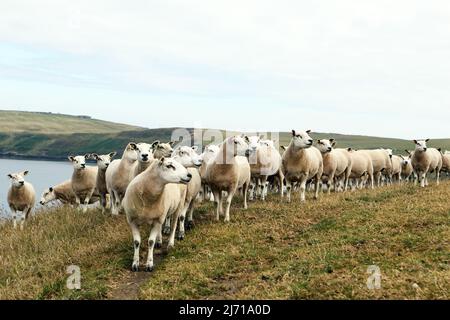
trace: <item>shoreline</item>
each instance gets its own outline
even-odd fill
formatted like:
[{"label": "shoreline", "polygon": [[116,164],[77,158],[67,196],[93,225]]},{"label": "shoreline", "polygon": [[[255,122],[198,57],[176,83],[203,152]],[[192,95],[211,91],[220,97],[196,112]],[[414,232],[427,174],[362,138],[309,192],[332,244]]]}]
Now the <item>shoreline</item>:
[{"label": "shoreline", "polygon": [[63,157],[47,157],[43,156],[25,155],[18,155],[4,154],[0,153],[0,159],[13,160],[28,160],[43,161],[65,162],[67,159]]}]

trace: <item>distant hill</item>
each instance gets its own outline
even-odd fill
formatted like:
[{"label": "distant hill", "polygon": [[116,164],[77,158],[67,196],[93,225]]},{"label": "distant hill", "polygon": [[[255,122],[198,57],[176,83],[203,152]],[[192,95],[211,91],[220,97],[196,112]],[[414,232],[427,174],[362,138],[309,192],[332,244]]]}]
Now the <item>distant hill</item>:
[{"label": "distant hill", "polygon": [[62,114],[33,112],[11,111],[6,111],[0,110],[0,132],[5,133],[21,133],[25,132],[29,133],[50,134],[92,133],[115,133],[123,131],[128,131],[141,130],[144,128],[122,124],[115,123],[94,119],[88,116],[75,116]]},{"label": "distant hill", "polygon": [[[148,129],[132,126],[93,119],[86,116],[72,116],[60,114],[11,111],[0,111],[0,156],[16,158],[36,158],[58,160],[65,160],[68,154],[81,154],[94,152],[103,153],[114,151],[121,152],[129,141],[152,143],[154,140],[169,141],[175,128]],[[366,148],[371,149],[382,147],[394,149],[394,153],[404,153],[404,149],[413,149],[413,143],[407,140],[329,133],[312,133],[311,135],[314,139],[331,138],[337,139],[337,147],[350,147],[358,149]],[[446,150],[450,150],[450,139],[432,140],[430,146],[440,147]],[[280,145],[288,145],[291,138],[291,133],[285,132],[280,134]],[[186,129],[192,134],[193,128]]]}]

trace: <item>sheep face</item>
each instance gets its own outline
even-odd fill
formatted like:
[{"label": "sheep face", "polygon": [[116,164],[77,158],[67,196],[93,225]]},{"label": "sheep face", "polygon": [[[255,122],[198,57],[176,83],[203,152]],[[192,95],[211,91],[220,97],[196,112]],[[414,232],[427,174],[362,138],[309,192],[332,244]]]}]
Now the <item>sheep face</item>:
[{"label": "sheep face", "polygon": [[24,177],[30,172],[28,171],[23,171],[23,172],[8,174],[9,179],[10,178],[12,186],[16,188],[20,188],[24,186],[25,185],[25,181]]},{"label": "sheep face", "polygon": [[153,150],[155,157],[159,158],[166,157],[171,157],[171,156],[173,152],[173,146],[175,143],[176,142],[162,143],[159,141],[154,141],[151,146]]},{"label": "sheep face", "polygon": [[94,159],[97,161],[98,168],[102,170],[106,170],[109,166],[112,160],[116,154],[116,152],[112,152],[112,153],[105,155],[101,155],[93,154],[92,157]]},{"label": "sheep face", "polygon": [[136,148],[137,155],[137,159],[138,161],[143,163],[147,163],[154,159],[153,154],[152,146],[150,144],[144,143],[139,143],[136,145],[137,149]]},{"label": "sheep face", "polygon": [[235,136],[233,137],[232,137],[226,141],[227,144],[227,148],[234,150],[234,156],[245,156],[247,152],[248,148],[248,145],[243,137],[239,136]]},{"label": "sheep face", "polygon": [[293,144],[296,148],[305,149],[310,148],[313,144],[313,140],[309,135],[311,131],[312,130],[304,131],[298,131],[292,130],[292,138]]},{"label": "sheep face", "polygon": [[260,147],[261,137],[259,136],[249,136],[251,137],[245,136],[244,138],[246,143],[248,144],[248,151],[252,152],[256,152],[259,147]]},{"label": "sheep face", "polygon": [[165,182],[170,183],[178,183],[185,184],[189,183],[192,177],[186,168],[176,161],[172,159],[163,157],[159,161],[158,165],[159,167],[159,175]]},{"label": "sheep face", "polygon": [[409,157],[405,157],[401,155],[400,156],[402,160],[401,163],[402,167],[404,167],[408,166],[411,162],[411,158]]},{"label": "sheep face", "polygon": [[202,159],[204,163],[209,161],[209,160],[213,158],[218,154],[220,150],[219,146],[213,145],[209,145],[207,146],[206,146],[204,151],[201,156]]},{"label": "sheep face", "polygon": [[181,147],[180,147],[175,150],[172,158],[178,162],[182,165],[187,168],[194,167],[200,167],[202,164],[202,157],[196,153],[198,149],[196,146],[192,147],[183,146]]},{"label": "sheep face", "polygon": [[391,158],[392,160],[393,154],[393,150],[391,149],[382,149],[388,154],[389,158]]},{"label": "sheep face", "polygon": [[72,162],[74,169],[78,170],[82,170],[86,168],[86,159],[90,158],[90,155],[87,155],[87,154],[83,156],[70,156],[68,157],[71,162]]},{"label": "sheep face", "polygon": [[430,140],[428,139],[424,140],[414,140],[415,146],[415,151],[418,152],[426,152],[428,148],[427,147],[427,142]]},{"label": "sheep face", "polygon": [[317,141],[317,147],[321,153],[327,153],[332,151],[334,146],[335,146],[335,142],[334,139],[322,139]]},{"label": "sheep face", "polygon": [[40,204],[43,205],[44,205],[52,201],[56,200],[56,195],[54,191],[53,187],[51,187],[45,190],[44,191],[41,197]]},{"label": "sheep face", "polygon": [[127,160],[132,162],[137,160],[138,155],[137,154],[137,150],[138,148],[136,143],[132,142],[130,142],[127,146],[125,152],[123,156],[123,158],[127,159]]}]

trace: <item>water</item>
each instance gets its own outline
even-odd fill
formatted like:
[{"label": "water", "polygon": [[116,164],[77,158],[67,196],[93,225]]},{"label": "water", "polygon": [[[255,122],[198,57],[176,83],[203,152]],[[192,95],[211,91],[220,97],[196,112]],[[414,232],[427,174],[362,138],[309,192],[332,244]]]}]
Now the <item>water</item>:
[{"label": "water", "polygon": [[40,197],[44,189],[62,182],[71,178],[73,168],[70,162],[43,161],[29,160],[22,160],[0,159],[0,218],[10,217],[10,213],[7,201],[7,193],[10,186],[10,180],[7,176],[8,174],[28,170],[29,174],[24,179],[34,185],[36,193],[36,208],[40,207],[39,203]]}]

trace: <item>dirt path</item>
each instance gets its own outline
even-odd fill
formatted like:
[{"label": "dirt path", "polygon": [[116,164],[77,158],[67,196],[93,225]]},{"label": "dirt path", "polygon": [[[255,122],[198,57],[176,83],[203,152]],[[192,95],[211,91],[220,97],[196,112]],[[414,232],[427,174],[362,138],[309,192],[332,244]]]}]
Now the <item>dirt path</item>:
[{"label": "dirt path", "polygon": [[[146,284],[149,280],[152,277],[153,273],[143,271],[143,266],[141,266],[141,271],[137,272],[128,271],[124,272],[123,276],[112,286],[108,295],[108,300],[139,300],[140,296],[140,290],[141,286]],[[163,252],[155,252],[154,261],[156,266],[161,263],[165,255]]]}]

